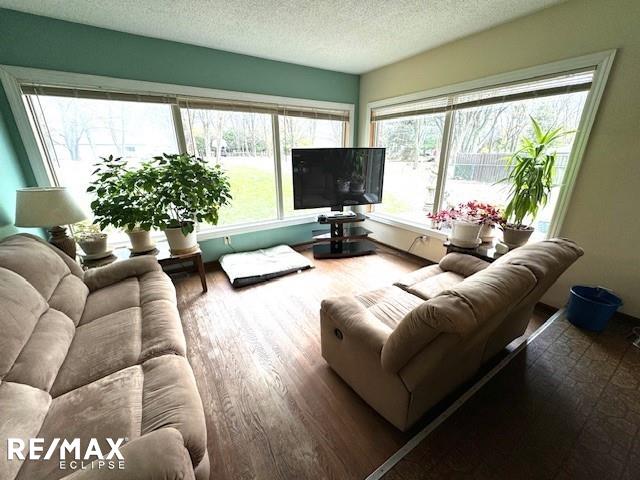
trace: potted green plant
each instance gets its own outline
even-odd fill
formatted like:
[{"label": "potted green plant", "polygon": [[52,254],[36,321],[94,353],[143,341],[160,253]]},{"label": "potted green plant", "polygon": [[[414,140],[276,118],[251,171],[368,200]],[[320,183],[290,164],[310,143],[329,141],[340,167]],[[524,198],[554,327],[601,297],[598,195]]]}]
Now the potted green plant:
[{"label": "potted green plant", "polygon": [[100,255],[107,254],[107,234],[102,232],[98,225],[85,221],[75,224],[73,227],[75,239],[85,254],[94,258],[99,258]]},{"label": "potted green plant", "polygon": [[129,236],[133,252],[139,253],[149,251],[154,248],[154,243],[151,238],[150,231],[154,223],[155,210],[151,196],[141,174],[143,168],[131,168],[123,158],[110,156],[101,158],[101,162],[96,164],[96,169],[93,173],[93,179],[86,191],[93,194],[95,198],[91,203],[91,207],[94,214],[94,223],[100,226],[103,230],[110,225],[116,228],[124,230]]},{"label": "potted green plant", "polygon": [[197,221],[214,225],[218,223],[219,209],[231,202],[230,186],[226,174],[219,165],[208,163],[200,158],[183,153],[181,154],[165,154],[155,157],[153,161],[143,166],[143,182],[146,188],[152,191],[153,205],[155,211],[152,217],[155,225],[164,231],[172,251],[178,253],[190,251],[197,246],[195,227]]},{"label": "potted green plant", "polygon": [[504,241],[509,247],[514,248],[525,244],[535,229],[525,220],[534,220],[540,208],[545,206],[547,202],[554,183],[556,152],[551,150],[552,144],[559,138],[570,133],[562,128],[550,128],[545,131],[535,119],[531,117],[533,133],[531,138],[524,137],[521,141],[521,149],[508,160],[509,174],[499,182],[510,182],[508,203],[504,211],[504,217],[501,225]]}]

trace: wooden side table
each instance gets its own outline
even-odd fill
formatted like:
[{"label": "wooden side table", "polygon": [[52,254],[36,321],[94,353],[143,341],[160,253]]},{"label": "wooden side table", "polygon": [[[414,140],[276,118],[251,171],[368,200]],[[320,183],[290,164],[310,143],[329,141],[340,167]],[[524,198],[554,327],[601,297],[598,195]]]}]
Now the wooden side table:
[{"label": "wooden side table", "polygon": [[204,264],[200,248],[190,253],[175,255],[171,253],[167,242],[158,242],[155,249],[149,252],[138,254],[133,253],[126,247],[119,247],[113,250],[112,255],[103,259],[83,262],[83,268],[87,269],[99,267],[130,258],[143,255],[151,255],[155,256],[164,271],[174,265],[182,265],[185,263],[191,263],[192,267],[198,272],[201,281],[203,293],[208,291]]}]

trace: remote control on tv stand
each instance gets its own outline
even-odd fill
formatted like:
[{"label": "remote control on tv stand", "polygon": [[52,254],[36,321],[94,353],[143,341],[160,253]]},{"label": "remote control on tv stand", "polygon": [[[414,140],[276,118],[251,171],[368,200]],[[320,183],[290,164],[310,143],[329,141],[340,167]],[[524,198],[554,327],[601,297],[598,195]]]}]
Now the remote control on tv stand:
[{"label": "remote control on tv stand", "polygon": [[325,214],[322,214],[318,216],[318,221],[329,221],[332,219],[339,219],[355,217],[358,215],[354,212],[333,212],[333,213],[329,215]]}]

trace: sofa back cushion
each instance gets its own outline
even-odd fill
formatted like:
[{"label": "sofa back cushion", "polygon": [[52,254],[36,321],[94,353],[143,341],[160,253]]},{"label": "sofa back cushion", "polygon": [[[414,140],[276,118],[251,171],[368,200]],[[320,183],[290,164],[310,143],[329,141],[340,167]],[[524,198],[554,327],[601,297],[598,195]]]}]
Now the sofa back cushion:
[{"label": "sofa back cushion", "polygon": [[0,379],[4,378],[10,371],[19,355],[31,336],[39,319],[48,309],[47,303],[34,287],[16,273],[1,267],[0,269]]},{"label": "sofa back cushion", "polygon": [[584,252],[575,242],[562,238],[553,238],[546,240],[528,244],[513,250],[498,259],[490,265],[489,269],[499,268],[505,265],[519,265],[528,268],[537,279],[537,285],[520,304],[524,306],[532,306],[539,301],[543,294],[555,283],[559,276],[575,262]]},{"label": "sofa back cushion", "polygon": [[49,408],[51,404],[51,398],[47,392],[22,384],[0,381],[0,438],[4,444],[0,450],[0,478],[4,480],[13,480],[17,475],[24,461],[17,459],[8,460],[7,442],[9,438],[21,439],[27,445],[30,438],[37,437]]},{"label": "sofa back cushion", "polygon": [[536,286],[536,277],[525,266],[505,264],[491,269],[483,269],[452,288],[425,302],[407,315],[390,335],[382,350],[382,364],[386,371],[397,371],[440,333],[450,333],[464,336],[472,332],[487,322],[502,318]]},{"label": "sofa back cushion", "polygon": [[0,267],[13,271],[25,279],[44,299],[51,307],[68,315],[76,325],[79,321],[89,292],[82,279],[83,273],[79,266],[62,252],[56,249],[37,237],[26,234],[19,234],[7,238],[0,242]]},{"label": "sofa back cushion", "polygon": [[37,290],[21,276],[0,266],[0,380],[25,384],[42,390],[49,391],[67,354],[75,332],[74,322],[65,314],[49,307],[47,303]]}]

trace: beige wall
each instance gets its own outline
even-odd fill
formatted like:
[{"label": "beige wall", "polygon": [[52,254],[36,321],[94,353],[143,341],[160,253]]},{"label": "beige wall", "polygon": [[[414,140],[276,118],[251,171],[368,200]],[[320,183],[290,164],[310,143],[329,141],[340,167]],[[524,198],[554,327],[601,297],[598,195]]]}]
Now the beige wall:
[{"label": "beige wall", "polygon": [[[574,239],[585,249],[585,256],[561,278],[543,300],[558,307],[565,302],[569,285],[580,283],[606,285],[621,295],[625,303],[622,311],[640,318],[640,0],[573,0],[568,2],[429,51],[363,75],[360,90],[360,145],[367,145],[366,107],[368,102],[452,84],[613,48],[619,49],[600,106],[561,232],[562,236]],[[381,241],[406,249],[416,233],[374,224],[376,237]],[[432,257],[433,245],[423,246],[420,242],[411,252],[427,257]]]}]

